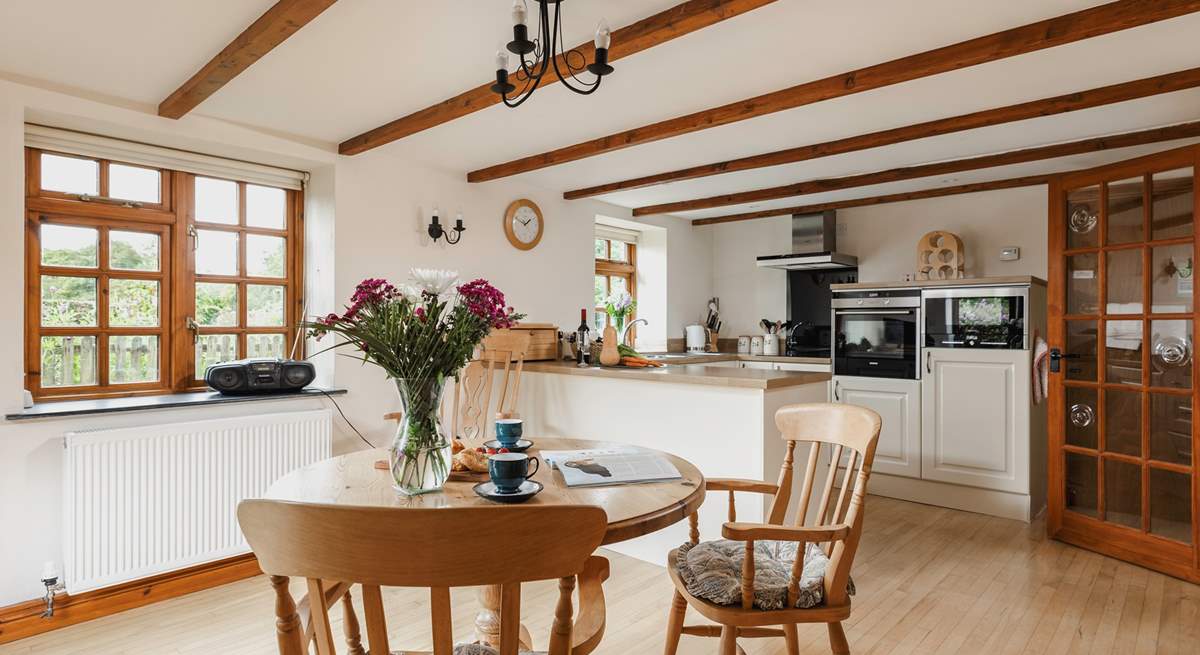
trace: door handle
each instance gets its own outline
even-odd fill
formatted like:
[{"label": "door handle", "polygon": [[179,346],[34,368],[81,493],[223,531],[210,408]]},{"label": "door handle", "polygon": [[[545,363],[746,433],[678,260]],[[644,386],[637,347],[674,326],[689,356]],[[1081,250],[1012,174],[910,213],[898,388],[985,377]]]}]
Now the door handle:
[{"label": "door handle", "polygon": [[1080,358],[1082,355],[1075,353],[1062,353],[1059,348],[1051,348],[1049,352],[1049,371],[1057,373],[1061,371],[1061,360],[1066,359],[1073,359]]},{"label": "door handle", "polygon": [[835,401],[840,402],[840,398],[839,391],[840,381],[835,380],[833,391]]},{"label": "door handle", "polygon": [[932,374],[931,361],[931,352],[926,350],[926,367],[927,373]]}]

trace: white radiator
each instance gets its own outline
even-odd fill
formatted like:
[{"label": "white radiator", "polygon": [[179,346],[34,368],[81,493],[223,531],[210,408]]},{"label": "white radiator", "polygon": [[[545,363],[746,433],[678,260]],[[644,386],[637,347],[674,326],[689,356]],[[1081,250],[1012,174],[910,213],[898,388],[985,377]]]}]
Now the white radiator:
[{"label": "white radiator", "polygon": [[65,433],[64,482],[64,559],[65,581],[69,594],[94,589],[250,552],[236,521],[236,505],[244,498],[261,496],[273,481],[293,470],[331,456],[331,415],[328,409],[302,412],[220,419],[164,425]]}]

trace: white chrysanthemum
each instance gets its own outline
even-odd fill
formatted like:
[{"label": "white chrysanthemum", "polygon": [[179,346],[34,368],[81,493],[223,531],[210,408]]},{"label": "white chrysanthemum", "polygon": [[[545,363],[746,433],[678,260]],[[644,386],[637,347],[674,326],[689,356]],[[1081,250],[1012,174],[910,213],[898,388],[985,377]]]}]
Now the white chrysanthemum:
[{"label": "white chrysanthemum", "polygon": [[422,289],[413,284],[408,283],[398,284],[397,287],[398,291],[407,299],[411,302],[416,303],[420,303],[422,300]]},{"label": "white chrysanthemum", "polygon": [[409,276],[420,290],[434,295],[440,296],[452,288],[458,280],[458,272],[436,269],[412,269]]}]

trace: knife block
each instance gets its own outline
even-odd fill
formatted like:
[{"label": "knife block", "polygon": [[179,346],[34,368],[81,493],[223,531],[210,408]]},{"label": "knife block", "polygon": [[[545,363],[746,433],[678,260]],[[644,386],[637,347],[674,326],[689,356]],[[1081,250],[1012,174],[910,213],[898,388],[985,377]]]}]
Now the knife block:
[{"label": "knife block", "polygon": [[718,331],[706,328],[705,329],[706,339],[705,348],[705,352],[711,352],[713,353],[718,352]]}]

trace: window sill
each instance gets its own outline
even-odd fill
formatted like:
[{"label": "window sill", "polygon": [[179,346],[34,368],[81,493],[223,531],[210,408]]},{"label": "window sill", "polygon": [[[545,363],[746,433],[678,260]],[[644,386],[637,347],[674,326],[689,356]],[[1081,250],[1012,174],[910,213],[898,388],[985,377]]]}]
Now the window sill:
[{"label": "window sill", "polygon": [[75,417],[128,412],[186,408],[253,402],[263,402],[340,395],[348,393],[346,389],[323,389],[310,387],[299,392],[244,396],[225,396],[213,391],[156,395],[106,399],[64,401],[35,403],[33,407],[4,416],[6,420],[11,421]]}]

